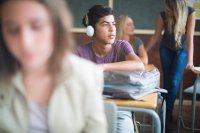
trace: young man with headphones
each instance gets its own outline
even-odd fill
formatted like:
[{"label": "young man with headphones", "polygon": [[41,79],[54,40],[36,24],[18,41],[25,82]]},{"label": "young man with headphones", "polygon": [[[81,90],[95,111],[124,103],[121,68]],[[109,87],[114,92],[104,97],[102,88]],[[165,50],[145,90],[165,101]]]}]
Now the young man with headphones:
[{"label": "young man with headphones", "polygon": [[[113,13],[113,11],[110,7],[99,5],[94,5],[85,16],[83,19],[83,25],[88,28],[86,28],[86,34],[90,37],[92,38],[92,42],[89,43],[79,47],[75,50],[75,54],[86,59],[96,63],[100,65],[104,70],[104,71],[121,70],[125,71],[144,70],[144,66],[142,62],[139,58],[134,52],[131,46],[127,41],[121,40],[115,40],[116,36],[116,30],[115,21]],[[133,133],[134,131],[133,123],[132,118],[131,112],[125,111],[118,111],[118,119],[117,132],[120,133]]]}]

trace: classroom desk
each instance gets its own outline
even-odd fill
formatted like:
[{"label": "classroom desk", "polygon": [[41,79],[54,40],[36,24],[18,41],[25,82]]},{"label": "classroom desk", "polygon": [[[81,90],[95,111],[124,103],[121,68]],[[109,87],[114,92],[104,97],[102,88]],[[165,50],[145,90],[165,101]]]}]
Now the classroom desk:
[{"label": "classroom desk", "polygon": [[[158,94],[156,93],[152,93],[146,96],[145,96],[138,100],[127,100],[111,99],[106,99],[106,101],[110,102],[114,102],[118,107],[119,110],[132,111],[137,112],[141,112],[146,113],[152,116],[153,119],[154,117],[154,120],[156,128],[155,129],[156,133],[161,133],[161,124],[160,119],[158,115],[155,110],[156,110],[158,98]],[[147,64],[149,65],[145,65],[145,69],[147,70],[151,70],[155,68],[156,67],[152,64]]]},{"label": "classroom desk", "polygon": [[156,67],[152,64],[148,64],[146,65],[145,66],[145,70],[151,70],[155,68]]},{"label": "classroom desk", "polygon": [[146,113],[152,116],[154,119],[156,126],[155,131],[156,129],[156,133],[160,133],[161,131],[161,124],[160,119],[158,115],[155,110],[157,106],[158,95],[157,93],[154,93],[150,94],[146,96],[145,96],[139,100],[126,100],[110,99],[106,99],[106,101],[113,102],[116,104],[117,104],[119,110],[132,111],[137,112],[141,112]]}]

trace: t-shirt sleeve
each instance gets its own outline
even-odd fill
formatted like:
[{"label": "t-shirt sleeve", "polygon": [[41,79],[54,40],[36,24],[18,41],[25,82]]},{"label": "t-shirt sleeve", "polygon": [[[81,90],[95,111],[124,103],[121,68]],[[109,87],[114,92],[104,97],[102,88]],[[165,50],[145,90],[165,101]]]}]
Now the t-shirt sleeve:
[{"label": "t-shirt sleeve", "polygon": [[120,45],[121,49],[123,52],[123,54],[124,52],[126,56],[127,55],[132,52],[134,52],[132,47],[131,44],[130,45],[127,41],[123,40],[124,41],[121,41]]},{"label": "t-shirt sleeve", "polygon": [[135,37],[134,40],[135,40],[135,44],[138,46],[143,45],[143,41],[138,37]]},{"label": "t-shirt sleeve", "polygon": [[75,48],[73,52],[74,54],[80,57],[84,57],[83,58],[89,55],[90,51],[90,46],[89,48],[90,43],[87,44],[83,45],[82,45]]},{"label": "t-shirt sleeve", "polygon": [[188,7],[188,16],[194,12],[195,12],[195,9],[191,7]]}]

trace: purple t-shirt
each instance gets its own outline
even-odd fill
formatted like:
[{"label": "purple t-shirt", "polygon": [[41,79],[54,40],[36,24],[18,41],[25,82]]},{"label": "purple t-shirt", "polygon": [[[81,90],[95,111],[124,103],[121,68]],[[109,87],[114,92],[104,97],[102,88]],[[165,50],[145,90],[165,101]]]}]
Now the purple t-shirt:
[{"label": "purple t-shirt", "polygon": [[98,64],[109,63],[124,61],[126,56],[127,55],[132,52],[134,52],[133,49],[130,44],[126,41],[122,40],[120,40],[116,41],[112,46],[112,48],[111,50],[106,56],[102,57],[100,57],[96,56],[94,52],[93,51],[92,46],[92,42],[89,43],[79,47],[75,50],[75,54],[81,57],[96,63]]}]

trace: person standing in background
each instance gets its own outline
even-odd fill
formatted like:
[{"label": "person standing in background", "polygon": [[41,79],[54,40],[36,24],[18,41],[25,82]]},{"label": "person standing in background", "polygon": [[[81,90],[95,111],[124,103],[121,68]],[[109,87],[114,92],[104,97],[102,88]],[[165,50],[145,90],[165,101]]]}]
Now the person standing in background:
[{"label": "person standing in background", "polygon": [[142,40],[138,37],[135,36],[135,26],[133,21],[129,16],[125,15],[122,15],[118,17],[116,22],[116,26],[117,32],[116,32],[117,34],[116,39],[119,40],[125,40],[129,42],[133,48],[134,52],[139,56],[145,66],[146,65],[148,64],[148,58],[147,53],[144,47]]},{"label": "person standing in background", "polygon": [[[92,42],[89,43],[81,46],[75,49],[75,54],[76,54],[81,57],[91,61],[97,64],[101,67],[102,67],[104,71],[111,71],[115,70],[126,71],[139,71],[144,70],[144,66],[142,62],[139,58],[134,52],[131,46],[127,41],[119,40],[115,40],[116,38],[116,30],[115,21],[113,13],[113,11],[110,7],[99,5],[94,5],[94,6],[90,8],[88,13],[84,16],[83,21],[83,25],[88,28],[86,28],[86,32],[91,38],[92,36]],[[117,126],[117,133],[133,133],[134,131],[133,123],[132,118],[131,112],[127,111],[118,111]]]},{"label": "person standing in background", "polygon": [[107,133],[107,127],[103,104],[102,90],[103,86],[103,76],[102,69],[95,65],[95,64],[71,54],[71,48],[73,44],[73,37],[71,32],[68,32],[72,26],[72,17],[68,8],[64,0],[54,1],[56,0],[1,0],[0,5],[0,132],[5,133],[80,133],[84,132],[89,133]]},{"label": "person standing in background", "polygon": [[[195,10],[191,7],[188,6],[187,0],[165,0],[165,11],[162,11],[158,17],[156,29],[154,34],[147,43],[146,48],[148,52],[154,44],[155,45],[161,38],[160,47],[160,55],[164,79],[164,87],[169,92],[164,97],[166,101],[166,131],[167,133],[171,132],[171,127],[173,118],[172,116],[174,105],[175,100],[178,92],[179,86],[184,69],[191,69],[193,66],[193,39],[195,24]],[[164,35],[161,34],[164,29]]]}]

